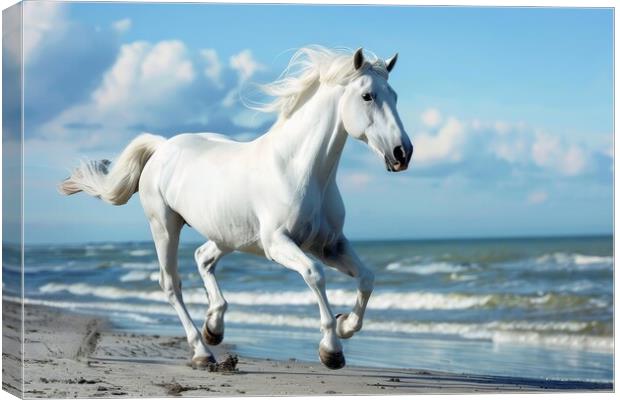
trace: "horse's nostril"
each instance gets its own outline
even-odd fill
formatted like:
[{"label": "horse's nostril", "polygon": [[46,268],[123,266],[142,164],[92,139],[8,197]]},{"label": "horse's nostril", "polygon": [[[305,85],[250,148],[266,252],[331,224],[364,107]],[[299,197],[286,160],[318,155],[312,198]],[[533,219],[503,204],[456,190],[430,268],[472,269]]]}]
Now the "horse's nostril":
[{"label": "horse's nostril", "polygon": [[404,146],[398,146],[394,148],[393,153],[394,156],[397,161],[401,163],[405,163],[406,161],[406,153],[403,147]]}]

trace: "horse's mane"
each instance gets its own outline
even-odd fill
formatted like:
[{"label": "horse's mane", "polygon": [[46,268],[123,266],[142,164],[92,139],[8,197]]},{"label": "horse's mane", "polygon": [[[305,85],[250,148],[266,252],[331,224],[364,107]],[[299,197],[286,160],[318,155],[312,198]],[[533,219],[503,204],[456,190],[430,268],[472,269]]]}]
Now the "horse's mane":
[{"label": "horse's mane", "polygon": [[269,103],[256,105],[252,108],[267,112],[277,112],[279,116],[286,118],[292,113],[308,91],[319,83],[346,84],[369,68],[387,79],[388,73],[385,62],[371,53],[366,52],[363,66],[356,71],[353,64],[353,52],[348,49],[330,49],[320,46],[309,46],[297,50],[291,58],[288,65],[278,79],[268,84],[260,85],[260,89],[266,94],[276,98]]}]

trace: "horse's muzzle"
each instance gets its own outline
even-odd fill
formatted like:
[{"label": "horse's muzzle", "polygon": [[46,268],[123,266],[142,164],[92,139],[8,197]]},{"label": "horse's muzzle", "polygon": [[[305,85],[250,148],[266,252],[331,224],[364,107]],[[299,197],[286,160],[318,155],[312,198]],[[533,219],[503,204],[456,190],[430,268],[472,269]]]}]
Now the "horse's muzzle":
[{"label": "horse's muzzle", "polygon": [[394,148],[393,153],[389,158],[386,154],[384,158],[387,170],[391,172],[396,172],[405,171],[408,167],[408,165],[412,155],[413,149],[407,149],[402,145]]}]

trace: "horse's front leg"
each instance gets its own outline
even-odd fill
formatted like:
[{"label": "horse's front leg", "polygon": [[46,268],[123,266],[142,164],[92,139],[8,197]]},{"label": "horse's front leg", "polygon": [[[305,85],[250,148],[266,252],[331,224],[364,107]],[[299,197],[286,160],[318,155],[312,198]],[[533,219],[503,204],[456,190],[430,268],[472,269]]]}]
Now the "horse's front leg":
[{"label": "horse's front leg", "polygon": [[365,310],[373,289],[374,281],[374,274],[360,259],[349,242],[345,237],[341,237],[336,243],[323,251],[323,254],[317,255],[323,263],[338,270],[343,273],[349,275],[357,280],[357,297],[356,302],[351,312],[347,314],[340,314],[336,316],[337,322],[336,334],[341,338],[348,338],[352,337],[354,333],[359,331],[362,327]]},{"label": "horse's front leg", "polygon": [[315,295],[317,299],[320,311],[321,329],[323,336],[319,346],[319,356],[322,363],[327,367],[331,369],[338,369],[344,367],[345,361],[341,344],[335,332],[336,322],[329,305],[325,289],[325,278],[322,265],[318,263],[306,255],[290,238],[285,235],[280,233],[276,233],[267,247],[267,254],[269,258],[282,265],[299,273]]},{"label": "horse's front leg", "polygon": [[227,303],[222,294],[215,277],[215,269],[220,258],[230,252],[220,249],[213,241],[208,241],[195,251],[195,260],[204,284],[209,304],[203,328],[203,337],[206,342],[211,345],[217,345],[222,342],[224,334],[224,314],[227,308]]}]

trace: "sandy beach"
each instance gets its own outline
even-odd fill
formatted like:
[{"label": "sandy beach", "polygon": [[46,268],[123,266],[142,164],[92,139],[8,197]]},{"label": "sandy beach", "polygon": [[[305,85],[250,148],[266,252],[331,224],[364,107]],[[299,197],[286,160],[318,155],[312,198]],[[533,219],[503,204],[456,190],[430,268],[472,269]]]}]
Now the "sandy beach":
[{"label": "sandy beach", "polygon": [[[318,363],[247,358],[239,354],[235,372],[213,372],[193,369],[187,365],[189,352],[185,339],[181,337],[149,336],[114,331],[108,322],[100,318],[64,313],[52,308],[26,305],[25,363],[24,396],[29,398],[40,397],[134,397],[190,396],[195,397],[261,395],[406,394],[424,393],[429,394],[503,392],[612,391],[612,384],[571,381],[557,381],[456,374],[414,369],[388,369],[348,367],[338,371],[330,371]],[[19,392],[19,330],[19,305],[4,301],[3,388],[13,393]],[[219,362],[235,352],[234,347],[222,345],[213,348]]]}]

